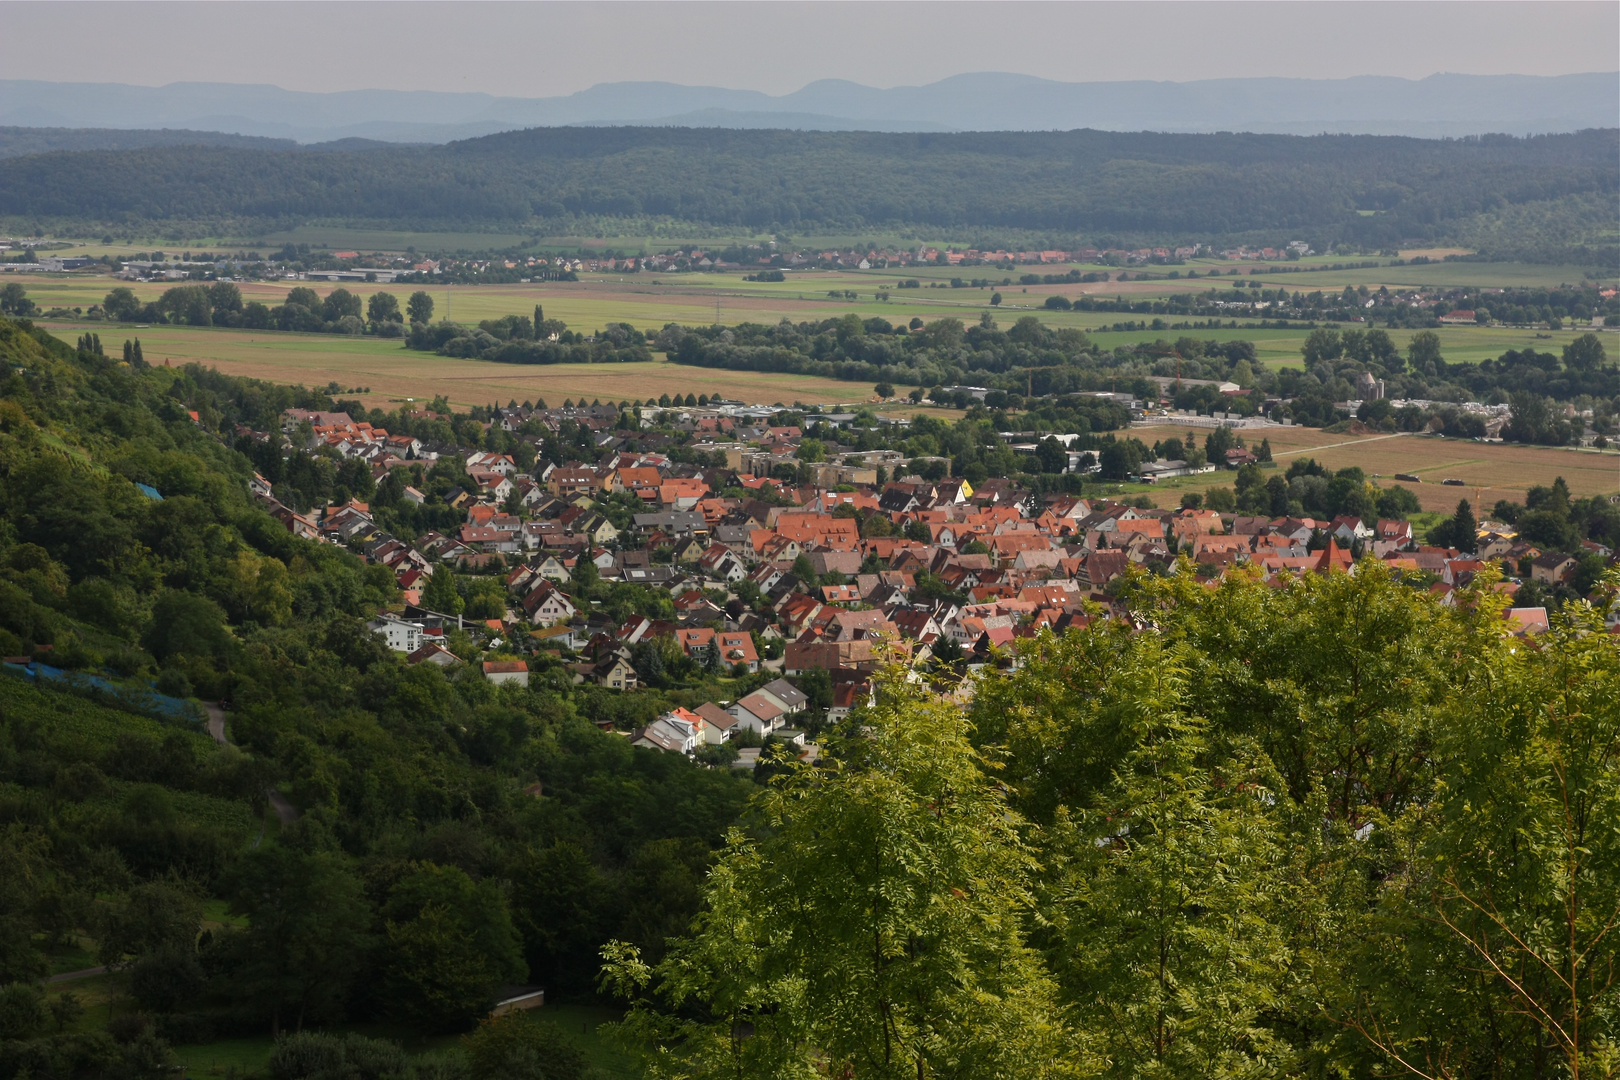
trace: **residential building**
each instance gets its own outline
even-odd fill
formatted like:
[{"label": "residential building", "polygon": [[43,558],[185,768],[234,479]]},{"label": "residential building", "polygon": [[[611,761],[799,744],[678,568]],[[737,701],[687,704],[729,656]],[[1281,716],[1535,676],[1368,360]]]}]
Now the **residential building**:
[{"label": "residential building", "polygon": [[504,661],[486,661],[481,665],[485,679],[494,684],[514,683],[527,687],[529,680],[528,664],[522,660],[508,660]]}]

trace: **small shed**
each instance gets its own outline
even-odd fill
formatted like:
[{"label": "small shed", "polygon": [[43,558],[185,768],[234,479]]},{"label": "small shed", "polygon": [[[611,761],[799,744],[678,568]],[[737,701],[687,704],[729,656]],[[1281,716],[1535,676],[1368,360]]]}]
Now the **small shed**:
[{"label": "small shed", "polygon": [[545,992],[543,988],[532,986],[507,986],[501,988],[497,993],[490,1012],[490,1017],[498,1017],[514,1012],[541,1008],[544,1004]]}]

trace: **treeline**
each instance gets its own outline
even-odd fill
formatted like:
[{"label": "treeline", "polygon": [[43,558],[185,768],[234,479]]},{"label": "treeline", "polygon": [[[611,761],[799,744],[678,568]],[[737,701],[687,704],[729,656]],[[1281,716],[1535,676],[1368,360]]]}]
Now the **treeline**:
[{"label": "treeline", "polygon": [[644,362],[652,359],[645,334],[626,323],[610,323],[590,336],[569,329],[563,321],[545,318],[541,305],[536,305],[533,317],[518,314],[481,322],[475,328],[448,321],[431,324],[415,320],[407,337],[407,347],[450,356],[520,364]]},{"label": "treeline", "polygon": [[300,286],[290,290],[282,304],[271,307],[259,301],[245,301],[235,283],[220,281],[211,283],[169,287],[157,300],[143,303],[127,286],[111,289],[100,306],[100,316],[120,322],[143,322],[342,334],[370,334],[396,338],[405,336],[405,319],[425,323],[432,318],[434,303],[428,292],[414,292],[402,310],[397,297],[387,292],[376,292],[367,300],[341,286],[323,297],[313,289]]},{"label": "treeline", "polygon": [[193,146],[38,154],[0,163],[0,216],[45,221],[118,224],[215,222],[245,233],[314,220],[339,220],[420,229],[503,225],[539,228],[574,218],[659,219],[754,230],[844,230],[919,225],[1079,236],[1106,247],[1145,241],[1299,234],[1319,250],[1341,243],[1368,249],[1446,237],[1464,222],[1505,206],[1539,206],[1575,196],[1613,197],[1620,185],[1615,169],[1617,131],[1446,142],[1369,136],[1203,135],[1105,132],[898,134],[648,128],[563,128],[511,132],[430,148],[404,147],[318,154]]},{"label": "treeline", "polygon": [[919,317],[897,326],[880,317],[863,320],[856,315],[796,324],[785,320],[773,326],[745,323],[730,327],[686,327],[669,323],[654,342],[676,363],[715,368],[807,374],[854,381],[893,382],[924,387],[972,380],[1026,391],[1032,379],[1041,394],[1093,388],[1073,384],[1063,368],[1083,362],[1093,347],[1085,332],[1073,329],[1051,330],[1030,315],[1003,331],[988,312],[975,325],[965,326],[961,320],[947,317],[924,324]]},{"label": "treeline", "polygon": [[[1421,430],[1439,415],[1448,434],[1484,435],[1484,419],[1451,406],[1394,408],[1389,399],[1419,399],[1450,403],[1495,399],[1513,402],[1515,420],[1504,432],[1508,439],[1564,445],[1585,430],[1549,403],[1581,403],[1593,409],[1596,430],[1606,434],[1620,410],[1620,371],[1598,334],[1583,334],[1556,354],[1518,349],[1479,363],[1446,361],[1440,336],[1426,329],[1400,339],[1384,329],[1318,327],[1308,334],[1302,350],[1304,366],[1272,370],[1257,361],[1253,342],[1183,336],[1102,350],[1081,330],[1048,328],[1034,316],[1022,316],[1005,331],[988,312],[972,327],[952,317],[897,326],[880,317],[864,320],[854,315],[814,322],[704,327],[665,326],[654,342],[673,362],[701,367],[817,375],[834,379],[915,386],[911,396],[969,407],[976,400],[952,385],[968,383],[993,389],[981,401],[990,408],[1041,408],[1037,399],[1089,391],[1123,392],[1154,401],[1164,392],[1178,409],[1254,415],[1271,396],[1287,399],[1272,414],[1315,426],[1329,426],[1341,418],[1335,403],[1360,399],[1355,382],[1365,373],[1385,382],[1384,399],[1365,403],[1360,418],[1393,430]],[[1214,383],[1234,382],[1246,393],[1226,394]],[[1162,389],[1148,377],[1189,381]]]}]

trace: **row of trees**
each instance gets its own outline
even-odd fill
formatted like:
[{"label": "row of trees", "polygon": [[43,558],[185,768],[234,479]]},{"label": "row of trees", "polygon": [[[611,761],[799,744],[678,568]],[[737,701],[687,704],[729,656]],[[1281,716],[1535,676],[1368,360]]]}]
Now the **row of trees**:
[{"label": "row of trees", "polygon": [[223,281],[207,285],[185,285],[167,289],[157,300],[143,303],[129,287],[117,287],[108,293],[101,305],[105,317],[121,322],[166,322],[197,326],[224,326],[260,330],[270,329],[351,334],[371,333],[386,337],[403,337],[405,318],[424,324],[431,320],[434,307],[432,297],[424,291],[413,292],[403,311],[395,294],[379,291],[366,300],[342,287],[333,290],[323,298],[315,290],[301,286],[290,289],[283,303],[273,308],[259,301],[245,301],[238,285]]}]

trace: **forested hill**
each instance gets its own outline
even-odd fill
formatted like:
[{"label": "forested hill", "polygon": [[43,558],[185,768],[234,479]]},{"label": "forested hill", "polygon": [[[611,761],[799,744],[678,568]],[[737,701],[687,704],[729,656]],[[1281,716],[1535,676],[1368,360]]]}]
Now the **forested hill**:
[{"label": "forested hill", "polygon": [[[419,228],[533,228],[578,219],[672,220],[718,227],[796,232],[914,226],[1001,235],[1044,235],[1120,243],[1279,236],[1374,245],[1457,239],[1491,215],[1534,203],[1581,219],[1565,238],[1613,241],[1613,201],[1620,192],[1620,131],[1596,130],[1567,135],[1439,141],[1369,136],[1205,135],[1101,132],[920,134],[652,128],[549,128],[506,133],[435,147],[322,153],[189,146],[39,154],[0,163],[0,218],[45,225],[72,222],[129,228],[151,222],[243,233],[315,220]],[[1529,247],[1538,239],[1525,235],[1497,245]]]},{"label": "forested hill", "polygon": [[[472,663],[446,677],[429,665],[409,667],[360,621],[398,597],[392,572],[335,546],[295,538],[248,497],[253,465],[232,436],[238,422],[276,431],[284,407],[333,404],[326,397],[205,371],[121,363],[90,343],[76,350],[24,322],[0,321],[0,654],[99,675],[132,693],[114,700],[28,685],[10,663],[0,678],[0,1079],[124,1080],[173,1074],[165,1045],[387,1015],[418,1030],[466,1025],[499,986],[536,979],[556,998],[590,991],[602,941],[624,935],[657,949],[695,913],[704,868],[753,787],[747,778],[632,747],[586,721],[577,688],[491,686]],[[120,1024],[41,994],[46,973],[114,965]],[[143,714],[138,690],[153,683],[166,694],[228,700],[230,745],[218,745],[194,723]],[[262,820],[270,784],[302,811],[291,825]],[[242,925],[214,923],[200,936],[204,900],[228,901]],[[507,1075],[482,1069],[414,1074],[454,1080]],[[656,693],[633,704],[668,708]],[[409,953],[414,974],[388,960]]]},{"label": "forested hill", "polygon": [[54,151],[121,150],[180,145],[218,146],[263,150],[291,150],[298,145],[291,140],[239,135],[210,131],[178,130],[142,130],[0,126],[0,159],[46,153]]}]

